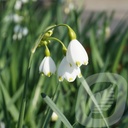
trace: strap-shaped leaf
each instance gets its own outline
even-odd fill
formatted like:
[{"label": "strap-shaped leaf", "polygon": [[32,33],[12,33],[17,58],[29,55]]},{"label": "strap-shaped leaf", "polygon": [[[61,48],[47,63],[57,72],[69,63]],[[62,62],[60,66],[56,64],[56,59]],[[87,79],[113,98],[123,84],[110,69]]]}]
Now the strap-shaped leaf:
[{"label": "strap-shaped leaf", "polygon": [[79,79],[81,80],[80,81],[87,92],[94,103],[102,117],[107,127],[108,128],[109,128],[108,124],[99,106],[94,96],[87,83],[83,77]]},{"label": "strap-shaped leaf", "polygon": [[59,109],[55,104],[48,96],[43,93],[41,94],[44,100],[49,107],[57,114],[60,119],[64,124],[67,128],[73,128],[69,121],[67,119]]}]

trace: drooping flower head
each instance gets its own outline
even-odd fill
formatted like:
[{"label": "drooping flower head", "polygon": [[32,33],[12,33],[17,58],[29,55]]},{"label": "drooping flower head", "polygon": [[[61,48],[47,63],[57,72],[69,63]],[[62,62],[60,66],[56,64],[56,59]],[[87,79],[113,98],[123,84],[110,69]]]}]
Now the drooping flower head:
[{"label": "drooping flower head", "polygon": [[88,56],[86,51],[79,41],[75,39],[71,40],[68,46],[66,56],[68,62],[72,65],[77,65],[75,66],[80,67],[82,65],[87,65],[88,63]]},{"label": "drooping flower head", "polygon": [[45,75],[49,77],[53,74],[54,74],[56,70],[56,66],[53,60],[50,56],[46,56],[42,61],[39,67],[39,72],[44,74]]},{"label": "drooping flower head", "polygon": [[[46,49],[45,52],[46,57],[43,59],[40,65],[39,70],[41,72],[47,76],[51,77],[51,74],[55,73],[56,69],[55,63],[54,62],[50,56],[50,52],[48,48],[49,43],[52,40],[54,40],[58,42],[62,45],[62,50],[65,56],[62,60],[58,68],[57,74],[58,76],[59,81],[63,81],[65,78],[68,82],[72,82],[78,77],[82,77],[80,67],[82,65],[87,65],[88,63],[88,56],[85,49],[84,48],[81,44],[76,38],[76,34],[71,27],[65,24],[58,24],[60,25],[55,25],[51,26],[46,29],[44,34],[42,38],[41,39],[39,46],[45,46]],[[53,37],[52,38],[53,31],[55,27],[59,27],[60,26],[66,26],[68,29],[68,34],[71,40],[68,46],[68,48],[66,48],[63,42],[57,38]]]},{"label": "drooping flower head", "polygon": [[45,54],[46,56],[42,61],[39,67],[39,72],[44,74],[45,75],[49,77],[53,74],[54,74],[56,70],[56,66],[53,60],[50,56],[50,52],[47,46],[48,45],[45,45],[46,49],[45,50]]},{"label": "drooping flower head", "polygon": [[77,75],[79,77],[81,77],[81,72],[79,67],[73,66],[70,65],[67,60],[66,57],[64,57],[61,62],[58,68],[58,72],[56,73],[58,73],[58,77],[59,81],[63,81],[65,78],[68,82],[72,82],[76,79]]}]

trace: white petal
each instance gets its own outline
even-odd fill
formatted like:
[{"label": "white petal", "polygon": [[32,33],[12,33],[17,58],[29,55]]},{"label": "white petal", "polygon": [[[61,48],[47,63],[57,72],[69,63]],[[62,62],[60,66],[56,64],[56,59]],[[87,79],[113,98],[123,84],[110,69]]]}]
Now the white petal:
[{"label": "white petal", "polygon": [[46,56],[41,62],[40,66],[39,67],[39,71],[40,73],[43,72],[43,68],[44,62],[46,58]]},{"label": "white petal", "polygon": [[21,22],[23,20],[23,16],[17,15],[19,14],[14,14],[13,17],[14,22],[17,23]]},{"label": "white petal", "polygon": [[51,118],[52,121],[57,121],[58,119],[58,115],[54,112],[53,111]]},{"label": "white petal", "polygon": [[28,28],[26,27],[24,27],[22,31],[22,32],[25,37],[28,33]]},{"label": "white petal", "polygon": [[22,6],[22,1],[18,0],[17,0],[14,7],[16,10],[20,10]]},{"label": "white petal", "polygon": [[79,79],[80,78],[82,77],[81,71],[79,67],[76,67],[75,70],[76,73]]},{"label": "white petal", "polygon": [[17,33],[20,31],[21,27],[19,24],[14,27],[14,32]]},{"label": "white petal", "polygon": [[48,56],[49,57],[45,57],[42,61],[39,67],[39,72],[41,72],[45,74],[46,76],[50,76],[51,74],[55,73],[56,69],[55,63],[54,62],[52,58]]},{"label": "white petal", "polygon": [[59,66],[58,71],[58,75],[59,81],[63,81],[63,79],[65,79],[69,82],[73,82],[76,78],[77,74],[76,69],[76,67],[70,65],[67,61],[66,57],[64,57]]},{"label": "white petal", "polygon": [[73,40],[69,43],[69,44],[66,55],[67,60],[71,65],[75,65],[79,67],[83,64],[85,64],[85,66],[88,62],[88,56],[84,48],[81,44],[80,42],[75,39]]}]

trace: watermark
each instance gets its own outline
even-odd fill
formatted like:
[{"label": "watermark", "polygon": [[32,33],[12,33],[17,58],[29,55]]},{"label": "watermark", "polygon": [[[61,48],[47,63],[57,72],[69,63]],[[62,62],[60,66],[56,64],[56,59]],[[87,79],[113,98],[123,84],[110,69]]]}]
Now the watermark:
[{"label": "watermark", "polygon": [[[104,115],[105,119],[108,123],[109,127],[110,126],[114,124],[120,120],[122,116],[125,109],[125,104],[127,96],[127,83],[125,79],[120,75],[112,73],[100,73],[92,75],[85,79],[87,83],[90,88],[94,87],[95,89],[95,91],[93,94],[98,103],[99,107]],[[91,99],[86,91],[83,86],[80,86],[78,93],[77,101],[76,106],[75,112],[76,116],[76,120],[82,125],[84,126],[93,128],[94,127],[100,127],[98,128],[104,127],[106,126],[102,117],[101,117],[99,112],[97,108]],[[96,90],[96,89],[100,87],[105,89],[100,90]]]}]

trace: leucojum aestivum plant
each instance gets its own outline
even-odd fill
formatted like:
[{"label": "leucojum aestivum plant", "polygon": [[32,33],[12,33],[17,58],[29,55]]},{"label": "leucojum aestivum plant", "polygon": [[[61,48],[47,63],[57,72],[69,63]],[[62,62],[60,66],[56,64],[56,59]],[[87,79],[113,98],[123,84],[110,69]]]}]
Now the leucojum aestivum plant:
[{"label": "leucojum aestivum plant", "polygon": [[[29,75],[30,70],[33,57],[33,56],[36,51],[38,47],[45,47],[45,56],[42,61],[39,67],[39,72],[44,75],[48,77],[49,77],[57,72],[57,77],[59,82],[63,82],[64,79],[68,81],[68,82],[72,82],[77,78],[79,78],[80,81],[83,86],[98,109],[107,127],[109,127],[107,121],[106,121],[102,112],[99,107],[97,102],[92,93],[88,85],[85,80],[82,76],[81,71],[80,69],[81,65],[87,65],[88,63],[88,55],[86,51],[82,45],[77,39],[76,37],[76,33],[74,31],[69,25],[65,24],[57,24],[59,25],[54,25],[49,27],[41,34],[37,40],[33,49],[32,49],[29,61],[29,63],[27,71],[23,94],[21,106],[17,128],[22,128],[24,117],[25,110],[26,104],[26,96],[28,83]],[[53,59],[51,58],[50,53],[49,47],[50,43],[53,39],[54,40],[59,43],[61,47],[64,54],[64,56],[61,62],[60,63],[58,68],[57,68]],[[73,127],[66,118],[56,106],[55,104],[46,94],[42,93],[42,96],[44,100],[57,115],[67,128],[73,128]],[[56,28],[58,28],[59,27],[67,27],[68,31],[68,34],[70,38],[70,41],[68,47],[66,48],[65,44],[60,40],[57,38],[52,36]]]}]

